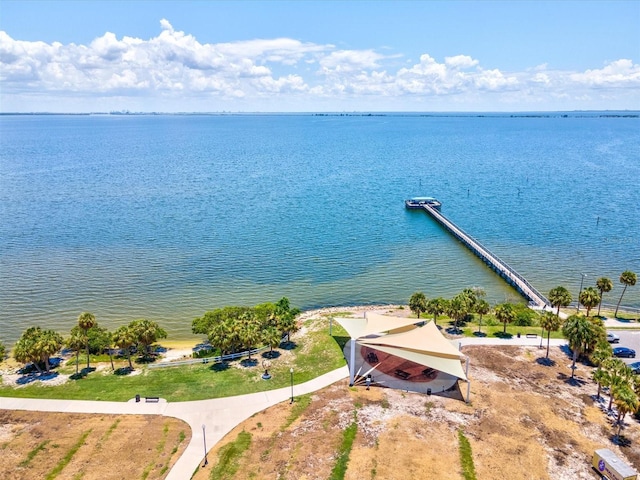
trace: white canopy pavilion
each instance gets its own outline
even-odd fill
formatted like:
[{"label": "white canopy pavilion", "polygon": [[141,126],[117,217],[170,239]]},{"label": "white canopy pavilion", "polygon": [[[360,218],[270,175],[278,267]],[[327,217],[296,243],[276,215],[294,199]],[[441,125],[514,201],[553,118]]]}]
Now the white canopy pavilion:
[{"label": "white canopy pavilion", "polygon": [[[350,385],[354,385],[355,375],[355,360],[356,344],[372,348],[377,350],[442,372],[467,382],[467,403],[469,399],[469,381],[467,377],[469,359],[458,350],[450,341],[446,339],[432,320],[420,328],[414,324],[420,320],[414,319],[388,316],[367,312],[364,318],[339,318],[335,319],[347,332],[351,338],[349,367],[350,373]],[[466,359],[466,373],[462,367],[462,363]]]}]

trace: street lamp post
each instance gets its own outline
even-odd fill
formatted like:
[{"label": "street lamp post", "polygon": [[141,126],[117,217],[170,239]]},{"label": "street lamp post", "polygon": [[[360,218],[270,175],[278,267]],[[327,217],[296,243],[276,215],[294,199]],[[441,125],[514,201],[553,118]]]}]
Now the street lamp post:
[{"label": "street lamp post", "polygon": [[588,275],[581,273],[581,280],[580,289],[577,301],[577,312],[579,312],[580,308],[580,297],[582,290],[584,278]]},{"label": "street lamp post", "polygon": [[202,428],[203,432],[204,450],[204,462],[203,467],[207,465],[208,465],[207,451],[206,442],[206,437],[205,426],[203,423]]},{"label": "street lamp post", "polygon": [[290,404],[293,404],[294,400],[293,387],[293,372],[294,372],[293,368],[290,368],[290,372],[291,388],[291,397]]}]

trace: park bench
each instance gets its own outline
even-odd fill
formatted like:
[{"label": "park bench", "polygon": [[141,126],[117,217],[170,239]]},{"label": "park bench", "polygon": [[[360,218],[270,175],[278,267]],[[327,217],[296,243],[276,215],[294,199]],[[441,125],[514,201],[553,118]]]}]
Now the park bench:
[{"label": "park bench", "polygon": [[537,334],[533,333],[527,333],[526,336],[526,338],[537,338]]},{"label": "park bench", "polygon": [[404,379],[408,379],[410,377],[410,373],[407,372],[399,369],[395,371],[395,375],[396,375]]},{"label": "park bench", "polygon": [[159,397],[145,397],[145,402],[148,403],[157,403],[160,401]]}]

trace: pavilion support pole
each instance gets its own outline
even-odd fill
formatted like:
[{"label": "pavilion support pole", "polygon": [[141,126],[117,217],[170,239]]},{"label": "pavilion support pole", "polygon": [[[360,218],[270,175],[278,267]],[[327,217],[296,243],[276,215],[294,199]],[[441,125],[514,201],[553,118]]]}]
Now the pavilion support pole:
[{"label": "pavilion support pole", "polygon": [[353,337],[350,341],[350,355],[349,368],[350,378],[349,385],[352,386],[354,385],[355,369],[355,359],[356,341]]},{"label": "pavilion support pole", "polygon": [[468,376],[469,366],[470,360],[468,356],[466,358],[466,364],[465,375],[467,378],[467,390],[466,403],[468,404],[470,401],[470,381]]}]

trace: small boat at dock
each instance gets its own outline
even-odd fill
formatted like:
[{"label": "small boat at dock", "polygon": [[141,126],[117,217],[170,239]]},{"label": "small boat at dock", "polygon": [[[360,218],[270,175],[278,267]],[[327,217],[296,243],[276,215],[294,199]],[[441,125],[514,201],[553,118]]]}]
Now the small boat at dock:
[{"label": "small boat at dock", "polygon": [[420,209],[424,207],[424,206],[428,206],[437,210],[440,210],[441,206],[441,202],[436,199],[432,197],[413,197],[413,198],[405,200],[405,204],[406,208],[411,209]]}]

